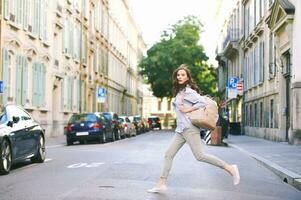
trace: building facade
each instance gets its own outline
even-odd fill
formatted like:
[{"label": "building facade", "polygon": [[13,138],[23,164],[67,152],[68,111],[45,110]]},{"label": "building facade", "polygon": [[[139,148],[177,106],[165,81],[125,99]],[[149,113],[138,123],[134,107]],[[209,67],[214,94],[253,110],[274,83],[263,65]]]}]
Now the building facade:
[{"label": "building facade", "polygon": [[[128,9],[128,4],[126,0],[66,0],[62,1],[30,0],[2,0],[1,19],[1,76],[4,83],[4,92],[1,96],[1,106],[10,103],[21,105],[39,121],[49,136],[61,135],[70,116],[74,113],[101,111],[111,111],[123,114],[138,114],[139,97],[137,95],[138,84],[137,73],[138,51],[145,51],[137,44],[143,42],[140,32]],[[97,102],[97,93],[99,86],[107,90],[105,102],[101,103]]]},{"label": "building facade", "polygon": [[[288,141],[291,143],[300,143],[300,127],[297,122],[300,118],[300,78],[298,75],[298,66],[300,63],[296,55],[300,47],[300,42],[294,33],[298,31],[298,24],[301,18],[297,18],[300,5],[299,1],[279,0],[241,0],[237,4],[241,11],[238,17],[241,19],[239,24],[241,28],[237,43],[230,42],[228,46],[222,48],[218,55],[219,63],[232,63],[233,57],[238,57],[238,64],[233,66],[227,64],[228,75],[220,74],[220,76],[226,76],[228,81],[233,75],[239,79],[243,85],[243,92],[242,97],[236,94],[236,101],[241,100],[242,119],[241,124],[243,128],[242,130],[245,134],[264,138],[276,141]],[[232,22],[233,18],[227,19],[228,30],[235,29],[236,25]],[[234,71],[242,72],[239,75],[230,72]],[[233,49],[237,51],[229,51],[229,46]],[[234,9],[232,15],[238,12]],[[231,100],[228,95],[227,100]]]},{"label": "building facade", "polygon": [[174,128],[175,126],[175,114],[173,108],[172,102],[174,101],[174,98],[158,98],[154,96],[151,90],[149,85],[143,85],[143,108],[142,115],[145,119],[146,118],[150,116],[159,116],[161,120],[162,124],[164,128]]}]

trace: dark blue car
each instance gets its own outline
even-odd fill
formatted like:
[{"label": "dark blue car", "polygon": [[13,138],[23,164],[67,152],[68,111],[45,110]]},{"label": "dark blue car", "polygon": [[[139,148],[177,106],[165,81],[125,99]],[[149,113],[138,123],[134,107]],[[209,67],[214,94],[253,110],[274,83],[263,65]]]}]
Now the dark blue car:
[{"label": "dark blue car", "polygon": [[85,142],[83,141],[88,141],[95,140],[101,143],[105,143],[107,140],[107,138],[111,138],[113,137],[112,130],[110,123],[104,116],[102,113],[94,112],[96,113],[74,114],[72,115],[70,119],[66,128],[66,139],[67,145],[72,145],[74,141],[78,141],[81,143]]},{"label": "dark blue car", "polygon": [[10,171],[12,165],[17,162],[25,160],[30,158],[32,162],[42,163],[45,159],[45,139],[44,132],[39,123],[34,120],[27,111],[20,107],[15,105],[7,105],[0,113],[0,153],[1,157],[0,162],[0,174],[8,174]]}]

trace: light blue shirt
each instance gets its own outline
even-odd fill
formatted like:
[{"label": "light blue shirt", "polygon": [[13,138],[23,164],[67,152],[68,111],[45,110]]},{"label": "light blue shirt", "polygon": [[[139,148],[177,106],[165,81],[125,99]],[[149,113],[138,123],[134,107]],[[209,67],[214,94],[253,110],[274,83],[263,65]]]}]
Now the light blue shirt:
[{"label": "light blue shirt", "polygon": [[[179,106],[182,104],[186,107],[192,107],[200,108],[206,105],[205,100],[205,99],[194,90],[192,89],[188,86],[186,86],[186,88],[178,92],[175,99],[173,103],[173,107],[175,111],[176,115],[176,127],[175,132],[180,133],[181,133],[185,130],[183,129],[190,127],[192,124],[189,118],[186,114],[187,113],[183,113],[179,110]],[[183,94],[184,95],[184,99],[183,96]],[[183,97],[183,101],[182,100]]]}]

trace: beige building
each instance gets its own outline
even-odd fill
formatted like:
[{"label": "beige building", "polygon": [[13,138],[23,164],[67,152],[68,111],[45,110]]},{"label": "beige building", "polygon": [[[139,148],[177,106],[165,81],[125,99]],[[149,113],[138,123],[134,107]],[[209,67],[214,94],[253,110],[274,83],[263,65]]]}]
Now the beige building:
[{"label": "beige building", "polygon": [[173,105],[172,103],[174,99],[162,98],[163,99],[154,97],[149,85],[143,85],[143,107],[142,116],[146,118],[150,116],[159,116],[162,121],[162,125],[166,128],[170,128],[175,125],[175,113],[173,109]]},{"label": "beige building", "polygon": [[[138,44],[143,42],[139,30],[129,11],[126,0],[55,0],[51,1],[41,0],[2,0],[1,21],[1,76],[4,83],[4,93],[2,97],[2,105],[9,103],[21,105],[32,114],[34,118],[38,120],[46,131],[47,136],[61,135],[69,118],[73,113],[99,111],[111,111],[123,114],[139,114],[139,104],[137,71],[138,54],[144,47]],[[100,104],[97,100],[97,92],[99,87],[106,88],[107,92],[105,102]]]},{"label": "beige building", "polygon": [[[238,72],[242,71],[240,79],[243,83],[242,108],[242,123],[243,127],[242,131],[246,134],[278,141],[288,141],[291,143],[296,143],[300,142],[300,125],[296,122],[300,120],[300,76],[298,75],[298,68],[300,61],[296,55],[300,47],[300,40],[296,37],[301,18],[298,19],[299,11],[301,5],[299,1],[285,0],[271,0],[267,1],[259,0],[243,0],[238,2],[238,8],[242,8],[238,18],[242,19],[240,23],[242,30],[236,44],[232,42],[232,49],[236,51],[229,51],[229,46],[231,43],[220,51],[218,55],[219,63],[233,63],[233,58],[238,58],[238,64],[234,65],[227,65],[227,69],[228,73],[227,78],[233,74],[233,70]],[[232,17],[228,21],[230,25],[230,30],[236,27],[232,22]],[[238,94],[235,98],[237,102],[240,98]],[[223,73],[219,76],[225,76]]]}]

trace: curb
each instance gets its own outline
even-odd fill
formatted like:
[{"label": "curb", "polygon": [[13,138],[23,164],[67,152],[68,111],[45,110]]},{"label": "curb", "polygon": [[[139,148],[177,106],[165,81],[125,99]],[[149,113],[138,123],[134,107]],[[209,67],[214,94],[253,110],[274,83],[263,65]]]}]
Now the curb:
[{"label": "curb", "polygon": [[280,177],[282,181],[292,186],[301,191],[301,175],[298,174],[282,167],[277,164],[270,161],[262,157],[257,155],[258,154],[251,153],[242,148],[237,146],[233,144],[228,144],[228,145],[237,149],[251,157],[256,160],[264,166],[273,172],[279,177]]}]

